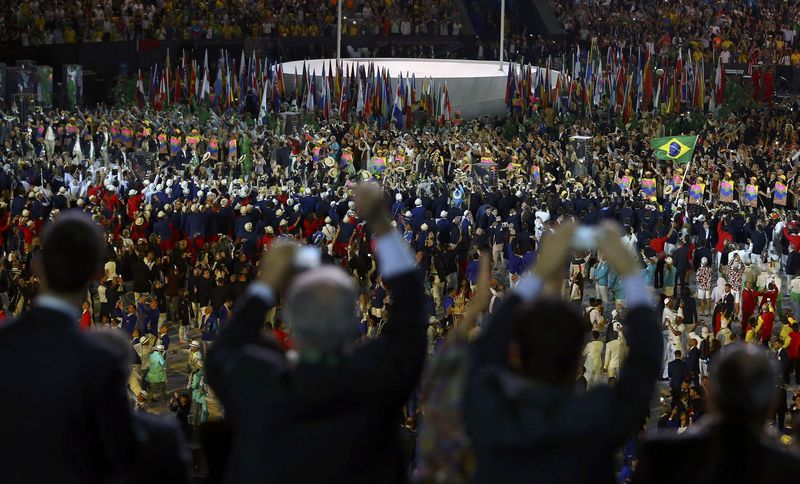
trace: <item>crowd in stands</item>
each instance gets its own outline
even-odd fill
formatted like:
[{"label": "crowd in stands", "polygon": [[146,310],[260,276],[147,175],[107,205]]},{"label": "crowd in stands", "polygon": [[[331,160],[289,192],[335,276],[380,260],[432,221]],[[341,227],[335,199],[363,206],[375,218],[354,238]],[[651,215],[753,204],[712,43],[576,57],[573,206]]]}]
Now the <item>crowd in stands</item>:
[{"label": "crowd in stands", "polygon": [[718,57],[722,63],[799,65],[800,56],[795,39],[798,27],[798,5],[791,3],[737,1],[714,4],[700,1],[680,2],[580,1],[576,2],[552,2],[565,30],[569,45],[579,42],[586,47],[594,38],[602,53],[609,47],[619,47],[627,51],[647,50],[654,54],[676,56],[680,48],[686,57],[690,49],[693,61],[715,62]]},{"label": "crowd in stands", "polygon": [[[104,0],[87,4],[70,0],[51,2],[7,2],[0,9],[0,41],[18,42],[24,45],[54,44],[152,39],[156,40],[239,39],[246,37],[314,37],[336,35],[337,6],[335,1],[313,0],[304,2],[237,0],[209,2],[168,0],[160,3],[132,0],[120,1]],[[389,2],[345,0],[343,7],[343,36],[375,35],[392,36],[420,35],[443,36],[459,36],[464,26],[451,0],[436,0]]]}]

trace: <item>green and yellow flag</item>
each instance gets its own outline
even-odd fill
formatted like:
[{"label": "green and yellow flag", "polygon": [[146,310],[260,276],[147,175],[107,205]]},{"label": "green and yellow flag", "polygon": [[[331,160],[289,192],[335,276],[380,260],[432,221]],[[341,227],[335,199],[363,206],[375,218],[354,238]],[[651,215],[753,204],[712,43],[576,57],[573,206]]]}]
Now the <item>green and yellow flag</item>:
[{"label": "green and yellow flag", "polygon": [[687,163],[691,160],[698,137],[696,136],[676,136],[672,137],[655,138],[651,140],[651,147],[655,150],[655,154],[658,159],[665,160],[673,160],[679,163]]}]

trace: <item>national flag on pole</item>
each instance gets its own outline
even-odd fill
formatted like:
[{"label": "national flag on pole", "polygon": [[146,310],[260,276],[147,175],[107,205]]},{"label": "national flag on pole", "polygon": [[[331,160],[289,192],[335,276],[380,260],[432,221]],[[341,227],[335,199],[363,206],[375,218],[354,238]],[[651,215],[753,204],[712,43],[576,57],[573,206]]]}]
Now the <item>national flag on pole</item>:
[{"label": "national flag on pole", "polygon": [[691,160],[697,142],[698,136],[674,136],[652,139],[650,143],[655,152],[656,158],[663,160],[673,160],[679,163],[687,163]]},{"label": "national flag on pole", "polygon": [[139,69],[138,71],[136,87],[136,101],[138,105],[143,105],[145,101],[145,94],[141,70]]},{"label": "national flag on pole", "polygon": [[676,63],[674,83],[678,84],[677,88],[677,92],[675,97],[674,112],[676,113],[680,113],[681,95],[683,88],[683,68],[682,53],[680,48],[678,58]]},{"label": "national flag on pole", "polygon": [[649,111],[651,103],[653,99],[652,68],[651,63],[651,57],[648,49],[643,75],[643,111]]},{"label": "national flag on pole", "polygon": [[266,85],[262,91],[259,113],[258,121],[260,125],[265,125],[268,114],[267,101],[267,88]]},{"label": "national flag on pole", "polygon": [[398,79],[398,83],[394,100],[394,104],[392,114],[392,118],[396,123],[398,129],[404,129],[404,117],[403,110],[401,105],[401,101],[403,97],[402,88],[402,79],[401,75]]}]

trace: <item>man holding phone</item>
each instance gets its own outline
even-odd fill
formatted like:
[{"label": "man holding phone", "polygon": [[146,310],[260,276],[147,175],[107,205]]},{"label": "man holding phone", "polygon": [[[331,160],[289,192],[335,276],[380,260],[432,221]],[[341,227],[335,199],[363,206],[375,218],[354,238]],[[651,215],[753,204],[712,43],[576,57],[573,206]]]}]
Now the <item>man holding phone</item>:
[{"label": "man holding phone", "polygon": [[[207,379],[220,398],[235,434],[226,471],[226,482],[402,482],[405,467],[396,419],[420,376],[426,348],[422,284],[413,255],[402,238],[391,226],[388,209],[377,186],[367,185],[358,188],[355,209],[376,236],[376,254],[381,275],[394,303],[388,309],[389,318],[380,337],[355,347],[358,335],[357,292],[350,276],[334,265],[313,267],[310,252],[289,244],[277,244],[265,255],[259,280],[251,285],[237,306],[230,324],[222,331],[207,359]],[[265,315],[281,298],[285,320],[292,326],[292,341],[298,357],[290,359],[261,337]]]}]

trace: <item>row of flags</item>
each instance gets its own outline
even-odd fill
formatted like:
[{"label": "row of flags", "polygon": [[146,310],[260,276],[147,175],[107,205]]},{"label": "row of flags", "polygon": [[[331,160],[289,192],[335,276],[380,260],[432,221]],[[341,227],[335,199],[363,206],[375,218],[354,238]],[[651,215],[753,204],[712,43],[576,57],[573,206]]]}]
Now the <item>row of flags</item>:
[{"label": "row of flags", "polygon": [[441,122],[450,120],[453,114],[447,83],[425,78],[418,81],[413,73],[399,74],[394,78],[386,68],[379,68],[372,62],[361,63],[328,61],[319,73],[303,63],[301,72],[294,72],[294,86],[286,85],[282,64],[257,57],[255,53],[247,57],[243,50],[239,59],[232,59],[227,51],[222,50],[215,66],[210,66],[206,49],[202,63],[187,57],[185,50],[173,66],[168,50],[164,64],[153,66],[146,76],[139,69],[136,84],[136,102],[140,105],[149,105],[160,111],[171,105],[186,103],[204,104],[220,112],[230,110],[243,111],[248,96],[253,96],[259,106],[259,121],[263,123],[268,114],[282,111],[282,102],[294,102],[299,110],[305,112],[319,111],[325,119],[338,112],[341,119],[376,120],[384,124],[391,123],[401,129],[410,127],[413,123],[414,111],[421,111]]},{"label": "row of flags", "polygon": [[666,56],[653,56],[649,53],[609,47],[604,57],[593,40],[587,53],[581,51],[578,46],[569,63],[562,56],[560,72],[552,69],[552,59],[548,58],[544,66],[536,67],[530,65],[509,63],[506,82],[505,101],[507,111],[527,113],[538,108],[571,109],[583,109],[589,112],[599,109],[607,110],[610,116],[620,115],[626,123],[641,112],[679,113],[688,110],[713,110],[724,102],[726,74],[719,59],[710,82],[713,92],[706,95],[706,75],[704,62],[693,62],[691,50],[687,50],[686,61],[681,48],[674,63]]},{"label": "row of flags", "polygon": [[174,66],[168,49],[164,64],[155,64],[145,78],[140,68],[137,73],[136,92],[136,102],[140,105],[150,105],[160,111],[171,105],[183,103],[204,103],[215,109],[222,111],[232,108],[241,111],[244,106],[248,95],[259,96],[267,94],[270,101],[274,103],[273,109],[280,107],[280,100],[284,95],[282,67],[279,63],[270,63],[266,58],[262,60],[254,54],[247,56],[242,50],[240,60],[232,59],[226,50],[221,51],[215,67],[209,65],[208,50],[205,51],[202,64],[194,59],[189,59],[184,50]]}]

